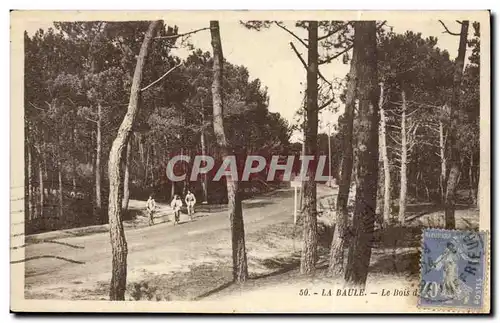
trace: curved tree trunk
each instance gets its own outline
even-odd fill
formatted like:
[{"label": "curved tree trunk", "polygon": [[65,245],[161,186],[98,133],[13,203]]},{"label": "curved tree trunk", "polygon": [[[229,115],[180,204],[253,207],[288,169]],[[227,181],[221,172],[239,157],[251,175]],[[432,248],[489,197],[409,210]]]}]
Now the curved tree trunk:
[{"label": "curved tree trunk", "polygon": [[311,275],[315,273],[317,257],[317,245],[318,241],[317,232],[316,182],[317,146],[318,120],[318,87],[317,83],[318,75],[318,21],[308,21],[308,37],[309,41],[308,48],[307,87],[306,93],[307,97],[305,144],[306,154],[315,158],[309,163],[306,175],[308,179],[303,181],[304,199],[303,246],[301,254],[300,270],[301,274]]},{"label": "curved tree trunk", "polygon": [[345,273],[345,280],[348,285],[365,286],[371,255],[371,250],[373,238],[375,213],[377,193],[378,162],[378,125],[379,121],[378,106],[379,91],[378,87],[376,39],[376,21],[356,21],[355,26],[355,45],[362,47],[358,56],[359,63],[357,68],[359,101],[359,130],[357,135],[356,190],[355,208],[353,218],[353,240],[350,245]]},{"label": "curved tree trunk", "polygon": [[117,135],[112,145],[109,155],[108,171],[109,175],[109,204],[108,209],[110,238],[112,250],[112,276],[110,284],[110,300],[124,300],[125,296],[127,272],[127,246],[122,221],[120,191],[121,173],[120,168],[122,160],[122,153],[126,146],[130,137],[133,125],[138,114],[139,107],[138,103],[143,75],[143,70],[146,60],[151,42],[156,32],[162,25],[162,21],[155,21],[150,24],[142,44],[135,68],[131,89],[130,98],[126,114],[118,130]]},{"label": "curved tree trunk", "polygon": [[[245,243],[244,226],[241,201],[239,194],[238,179],[228,175],[226,179],[229,209],[232,243],[233,273],[233,281],[241,283],[247,280],[248,276],[247,259]],[[210,21],[211,38],[211,42],[213,50],[213,79],[212,88],[213,110],[213,124],[215,136],[218,144],[222,152],[223,158],[229,155],[229,149],[224,129],[223,120],[223,100],[222,96],[223,66],[223,54],[218,21]]]},{"label": "curved tree trunk", "polygon": [[339,188],[337,199],[337,207],[335,221],[335,228],[331,246],[328,274],[335,277],[340,276],[344,273],[344,250],[346,242],[346,236],[348,221],[348,200],[352,174],[353,162],[353,126],[355,102],[357,82],[356,70],[357,52],[360,49],[359,46],[353,48],[353,57],[351,61],[351,65],[349,75],[349,81],[346,94],[345,113],[345,124],[344,139],[342,149],[343,156],[342,161]]},{"label": "curved tree trunk", "polygon": [[459,104],[460,88],[463,72],[467,44],[467,40],[469,21],[461,21],[461,27],[460,40],[459,44],[458,55],[455,61],[455,67],[453,83],[453,90],[450,107],[450,126],[448,140],[450,168],[447,181],[445,200],[445,227],[448,229],[455,229],[455,195],[461,172],[460,169],[460,144],[457,139],[458,126],[460,122],[459,117]]}]

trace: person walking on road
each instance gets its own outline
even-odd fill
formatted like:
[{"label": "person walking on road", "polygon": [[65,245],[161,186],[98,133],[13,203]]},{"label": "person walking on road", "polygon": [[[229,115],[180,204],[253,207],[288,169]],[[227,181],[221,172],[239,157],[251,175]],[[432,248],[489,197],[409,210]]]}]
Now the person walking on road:
[{"label": "person walking on road", "polygon": [[150,226],[154,225],[154,214],[156,207],[156,203],[151,193],[146,203],[146,207],[148,215],[149,220],[149,224]]},{"label": "person walking on road", "polygon": [[179,223],[180,216],[180,212],[182,207],[182,203],[181,199],[179,195],[175,195],[174,198],[171,203],[171,208],[173,209],[174,213],[174,225]]},{"label": "person walking on road", "polygon": [[190,191],[188,189],[188,192],[185,198],[186,206],[187,204],[187,209],[190,220],[191,222],[194,212],[194,207],[196,203],[196,199],[194,194]]}]

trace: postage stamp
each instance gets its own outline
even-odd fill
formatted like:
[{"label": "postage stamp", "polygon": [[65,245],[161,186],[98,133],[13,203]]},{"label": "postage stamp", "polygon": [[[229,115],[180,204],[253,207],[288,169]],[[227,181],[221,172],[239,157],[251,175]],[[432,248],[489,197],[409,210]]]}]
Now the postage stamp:
[{"label": "postage stamp", "polygon": [[482,308],[484,299],[486,252],[486,232],[480,232],[434,229],[425,229],[423,233],[423,241],[421,257],[421,273],[419,307],[424,308],[445,308],[478,309]]}]

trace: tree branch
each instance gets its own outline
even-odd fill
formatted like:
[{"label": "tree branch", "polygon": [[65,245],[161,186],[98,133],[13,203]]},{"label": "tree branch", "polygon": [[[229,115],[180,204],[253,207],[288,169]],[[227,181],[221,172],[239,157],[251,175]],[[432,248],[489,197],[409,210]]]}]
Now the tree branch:
[{"label": "tree branch", "polygon": [[292,49],[295,53],[299,59],[302,63],[305,69],[307,70],[308,67],[306,63],[292,42],[290,42],[290,45]]},{"label": "tree branch", "polygon": [[[406,103],[409,104],[418,105],[418,106],[434,108],[442,108],[442,106],[429,104],[419,102],[410,100],[407,100]],[[388,101],[393,104],[400,105],[402,104],[402,101]]]},{"label": "tree branch", "polygon": [[93,122],[97,124],[98,122],[98,121],[91,119],[87,117],[83,117],[89,121]]},{"label": "tree branch", "polygon": [[451,35],[458,36],[460,36],[460,33],[455,33],[451,32],[443,22],[444,21],[438,20],[444,28],[446,30],[442,32],[445,33],[447,33]]},{"label": "tree branch", "polygon": [[43,109],[36,106],[32,103],[29,101],[28,102],[33,108],[43,111],[48,111],[45,109]]},{"label": "tree branch", "polygon": [[397,137],[391,136],[393,135],[389,133],[388,135],[396,144],[401,145],[401,141],[396,138]]},{"label": "tree branch", "polygon": [[418,107],[414,110],[406,114],[407,118],[408,117],[414,114],[419,111],[419,109],[423,106],[420,106]]},{"label": "tree branch", "polygon": [[395,128],[399,130],[401,129],[401,127],[397,125],[396,125],[388,124],[390,125],[386,125],[391,128]]},{"label": "tree branch", "polygon": [[308,44],[294,33],[288,29],[287,28],[276,21],[273,22],[277,25],[277,26],[281,28],[290,34],[298,40],[301,44],[307,48],[308,48]]},{"label": "tree branch", "polygon": [[209,28],[211,27],[204,27],[206,28],[202,28],[192,31],[182,34],[172,35],[164,36],[160,36],[153,38],[156,39],[176,39],[182,37],[202,31],[211,29]]},{"label": "tree branch", "polygon": [[323,104],[319,107],[318,106],[318,111],[319,111],[325,108],[334,101],[334,97],[332,97],[332,98]]},{"label": "tree branch", "polygon": [[387,22],[387,20],[382,21],[377,27],[376,26],[377,31],[381,29]]},{"label": "tree branch", "polygon": [[352,22],[348,22],[342,25],[338,28],[330,32],[323,36],[319,37],[318,36],[318,41],[321,41],[331,36],[340,31],[351,23]]},{"label": "tree branch", "polygon": [[141,92],[146,90],[160,81],[174,70],[182,65],[183,64],[182,62],[177,65],[173,67],[170,69],[159,78],[147,86],[143,88],[140,90]]},{"label": "tree branch", "polygon": [[440,132],[439,129],[437,129],[433,127],[430,125],[424,124],[423,127],[425,127],[433,131],[438,133]]},{"label": "tree branch", "polygon": [[332,91],[333,93],[333,86],[331,82],[327,80],[319,70],[318,68],[318,75],[323,81],[327,83]]}]

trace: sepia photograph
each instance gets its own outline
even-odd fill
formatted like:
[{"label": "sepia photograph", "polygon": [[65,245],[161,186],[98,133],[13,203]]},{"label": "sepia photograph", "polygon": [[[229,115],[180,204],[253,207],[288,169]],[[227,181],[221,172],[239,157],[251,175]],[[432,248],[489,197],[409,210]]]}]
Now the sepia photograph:
[{"label": "sepia photograph", "polygon": [[11,19],[11,275],[11,310],[17,312],[296,313],[426,313],[436,311],[456,313],[490,313],[490,13],[486,11],[150,11],[11,11]]}]

